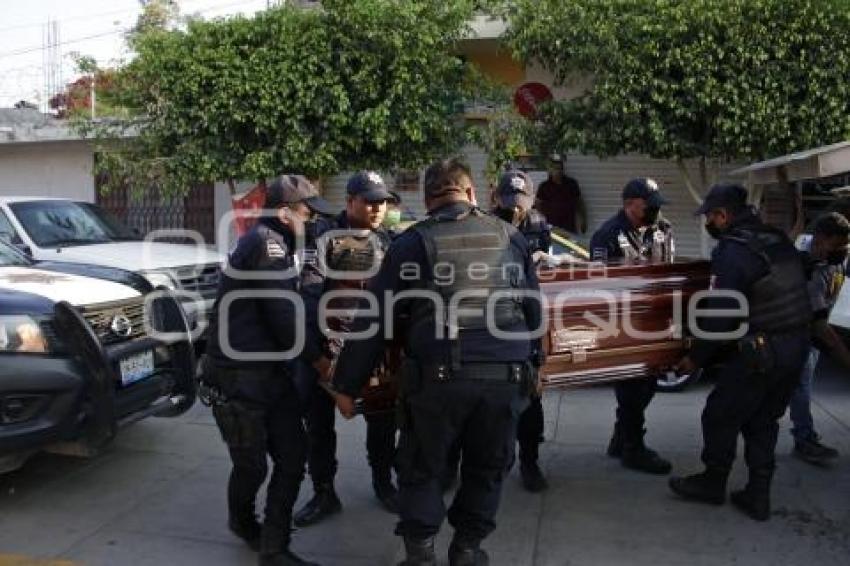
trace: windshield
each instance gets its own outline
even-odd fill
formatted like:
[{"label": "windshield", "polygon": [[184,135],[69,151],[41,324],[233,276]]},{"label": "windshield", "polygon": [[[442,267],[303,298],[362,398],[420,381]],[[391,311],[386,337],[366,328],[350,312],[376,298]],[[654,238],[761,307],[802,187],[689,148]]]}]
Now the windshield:
[{"label": "windshield", "polygon": [[28,266],[32,262],[12,246],[0,241],[0,266]]},{"label": "windshield", "polygon": [[56,247],[83,245],[115,241],[138,240],[139,238],[117,220],[95,205],[81,202],[44,200],[13,203],[9,205],[23,227],[35,243],[40,247]]}]

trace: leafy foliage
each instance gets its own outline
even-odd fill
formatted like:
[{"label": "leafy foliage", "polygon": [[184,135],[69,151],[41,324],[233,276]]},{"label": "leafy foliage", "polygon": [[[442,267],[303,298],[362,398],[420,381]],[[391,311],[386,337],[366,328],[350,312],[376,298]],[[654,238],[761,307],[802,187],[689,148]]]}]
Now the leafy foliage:
[{"label": "leafy foliage", "polygon": [[263,179],[287,170],[317,177],[358,168],[413,168],[458,147],[463,138],[461,121],[457,117],[461,102],[477,84],[462,61],[451,52],[465,32],[474,6],[472,0],[445,2],[437,0],[325,0],[322,10],[304,10],[286,6],[260,13],[249,19],[240,17],[213,21],[189,21],[186,30],[167,31],[160,26],[134,37],[135,59],[120,71],[123,106],[133,109],[136,119],[89,125],[101,139],[125,139],[123,143],[103,145],[99,166],[117,182],[128,181],[140,188],[156,182],[168,192],[179,192],[198,182],[234,179]]},{"label": "leafy foliage", "polygon": [[850,5],[847,0],[570,0],[518,0],[510,18],[509,44],[523,60],[538,60],[563,83],[588,75],[594,79],[589,91],[575,99],[549,104],[542,117],[543,143],[561,149],[574,148],[604,156],[636,152],[667,159],[708,158],[754,160],[843,140],[850,131]]}]

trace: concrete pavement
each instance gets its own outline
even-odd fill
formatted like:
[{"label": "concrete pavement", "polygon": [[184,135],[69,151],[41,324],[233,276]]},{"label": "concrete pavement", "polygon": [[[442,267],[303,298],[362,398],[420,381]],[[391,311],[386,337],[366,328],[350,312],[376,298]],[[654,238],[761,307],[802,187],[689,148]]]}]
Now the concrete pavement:
[{"label": "concrete pavement", "polygon": [[[844,456],[830,468],[816,468],[788,456],[791,444],[786,421],[781,435],[772,520],[764,525],[748,520],[729,506],[709,507],[677,500],[668,490],[665,479],[628,471],[603,454],[612,425],[614,401],[611,389],[597,388],[546,394],[547,429],[541,456],[552,487],[542,496],[523,492],[515,470],[507,479],[497,532],[486,542],[493,566],[676,565],[845,565],[850,563],[850,377],[830,367],[822,367],[816,389],[815,419],[824,440],[837,447]],[[226,530],[224,490],[230,464],[208,409],[198,406],[177,420],[146,420],[122,432],[110,452],[90,461],[47,455],[38,456],[19,472],[0,478],[0,566],[21,566],[83,564],[94,566],[254,565],[257,558]],[[323,524],[296,532],[294,549],[323,565],[368,566],[395,564],[402,554],[399,540],[391,534],[395,520],[379,508],[373,497],[364,450],[365,428],[361,419],[339,423],[340,443],[338,487],[345,511]],[[681,394],[658,394],[649,411],[649,444],[674,461],[674,472],[687,473],[699,469],[700,430],[699,416],[708,388],[705,384]],[[745,471],[739,460],[731,484],[742,484]],[[450,534],[445,528],[438,546],[444,556]],[[309,483],[304,484],[301,503],[311,495]]]}]

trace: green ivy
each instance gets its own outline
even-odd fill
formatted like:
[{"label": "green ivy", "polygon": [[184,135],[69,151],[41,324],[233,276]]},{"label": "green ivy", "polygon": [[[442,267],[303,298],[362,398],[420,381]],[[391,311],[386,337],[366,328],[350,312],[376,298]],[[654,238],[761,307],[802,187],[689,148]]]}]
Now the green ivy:
[{"label": "green ivy", "polygon": [[416,168],[436,157],[457,150],[465,138],[462,121],[457,119],[458,102],[471,96],[476,86],[465,63],[454,54],[458,40],[465,36],[476,3],[472,0],[325,0],[322,10],[304,10],[287,6],[259,13],[255,17],[189,22],[185,30],[150,29],[131,38],[137,56],[120,71],[121,103],[135,118],[79,125],[100,140],[98,167],[114,183],[129,183],[138,190],[155,184],[171,195],[201,182],[267,178],[288,170],[318,177],[361,168]]},{"label": "green ivy", "polygon": [[541,113],[540,143],[563,149],[575,149],[603,156],[635,152],[666,159],[756,160],[844,140],[850,132],[850,6],[849,0],[570,0],[517,0],[510,16],[509,44],[522,60],[539,62],[563,83],[592,76],[592,87],[578,98],[548,104]]}]

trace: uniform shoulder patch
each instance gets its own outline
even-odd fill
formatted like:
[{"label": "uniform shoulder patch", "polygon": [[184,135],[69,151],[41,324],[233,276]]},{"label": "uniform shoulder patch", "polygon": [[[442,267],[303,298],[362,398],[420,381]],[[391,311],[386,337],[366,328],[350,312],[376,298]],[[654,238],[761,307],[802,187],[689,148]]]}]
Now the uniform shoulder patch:
[{"label": "uniform shoulder patch", "polygon": [[273,258],[277,259],[286,257],[286,250],[275,240],[271,238],[266,238],[266,253],[269,258]]}]

